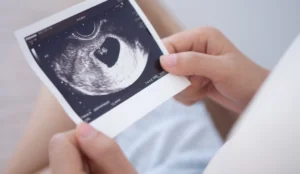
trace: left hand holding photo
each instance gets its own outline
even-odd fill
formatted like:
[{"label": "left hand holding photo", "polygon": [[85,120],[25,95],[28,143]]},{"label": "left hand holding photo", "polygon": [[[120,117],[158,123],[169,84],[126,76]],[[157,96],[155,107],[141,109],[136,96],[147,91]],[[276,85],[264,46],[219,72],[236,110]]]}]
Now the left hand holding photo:
[{"label": "left hand holding photo", "polygon": [[99,132],[97,132],[94,128],[84,122],[83,124],[79,125],[76,130],[71,131],[54,135],[50,142],[49,147],[50,166],[52,174],[64,174],[68,173],[77,174],[114,174],[118,173],[129,174],[133,174],[137,173],[130,162],[129,162],[116,142],[112,139]]}]

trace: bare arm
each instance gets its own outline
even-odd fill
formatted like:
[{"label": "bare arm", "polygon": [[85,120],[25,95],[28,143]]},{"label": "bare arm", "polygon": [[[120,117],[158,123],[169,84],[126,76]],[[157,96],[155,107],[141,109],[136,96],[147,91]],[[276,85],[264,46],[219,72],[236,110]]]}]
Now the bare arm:
[{"label": "bare arm", "polygon": [[[74,124],[68,117],[52,94],[44,87],[42,87],[40,94],[37,100],[37,104],[33,110],[29,123],[25,131],[24,136],[19,144],[15,154],[11,160],[7,173],[11,174],[20,173],[34,173],[48,166],[49,161],[48,158],[48,144],[52,136],[57,133],[66,131],[75,128]],[[177,22],[165,9],[157,0],[138,0],[138,2],[162,38],[173,34],[180,31],[181,27]]]},{"label": "bare arm", "polygon": [[12,159],[7,173],[11,174],[20,173],[33,173],[43,168],[48,165],[48,144],[50,139],[55,133],[64,131],[69,130],[75,128],[75,125],[73,123],[65,113],[54,97],[46,88],[47,87],[42,87],[39,97],[38,97],[36,106],[34,108],[27,127],[23,137],[17,148],[16,152]]}]

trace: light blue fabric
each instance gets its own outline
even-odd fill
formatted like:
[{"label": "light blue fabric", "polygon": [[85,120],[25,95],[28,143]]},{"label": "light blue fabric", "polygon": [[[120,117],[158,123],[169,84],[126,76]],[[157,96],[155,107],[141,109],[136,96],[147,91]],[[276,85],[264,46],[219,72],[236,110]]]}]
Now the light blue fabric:
[{"label": "light blue fabric", "polygon": [[128,158],[136,168],[139,173],[144,174],[201,174],[204,170],[210,160],[221,146],[222,142],[213,125],[203,104],[199,103],[193,106],[189,107],[184,106],[172,99],[156,109],[116,138],[117,141]]}]

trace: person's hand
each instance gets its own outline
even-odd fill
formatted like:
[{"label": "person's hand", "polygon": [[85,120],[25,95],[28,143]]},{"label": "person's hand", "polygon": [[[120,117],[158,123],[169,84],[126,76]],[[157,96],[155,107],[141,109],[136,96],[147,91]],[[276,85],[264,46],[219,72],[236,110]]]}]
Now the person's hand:
[{"label": "person's hand", "polygon": [[187,76],[193,84],[184,91],[174,98],[187,105],[191,105],[206,97],[208,97],[229,109],[236,112],[242,112],[254,95],[262,83],[268,75],[268,71],[253,62],[241,53],[221,32],[214,28],[206,27],[180,33],[165,39],[164,42],[168,50],[172,54],[161,57],[161,64],[165,70],[176,75]]},{"label": "person's hand", "polygon": [[137,173],[133,167],[127,159],[115,141],[109,138],[103,134],[98,132],[87,124],[81,124],[75,131],[71,131],[66,133],[62,133],[54,136],[51,141],[49,147],[50,164],[51,172],[54,174],[120,174],[118,173],[127,174],[132,174]]}]

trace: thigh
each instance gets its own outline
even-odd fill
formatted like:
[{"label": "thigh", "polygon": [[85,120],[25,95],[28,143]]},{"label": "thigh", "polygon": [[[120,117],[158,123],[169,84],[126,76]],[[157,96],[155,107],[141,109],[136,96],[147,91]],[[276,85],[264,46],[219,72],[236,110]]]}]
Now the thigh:
[{"label": "thigh", "polygon": [[52,136],[57,133],[66,131],[75,128],[75,124],[71,121],[55,98],[48,90],[46,87],[42,87],[42,88],[32,113],[28,124],[23,137],[19,144],[8,169],[8,173],[33,173],[37,171],[42,169],[48,165],[48,144]]}]

